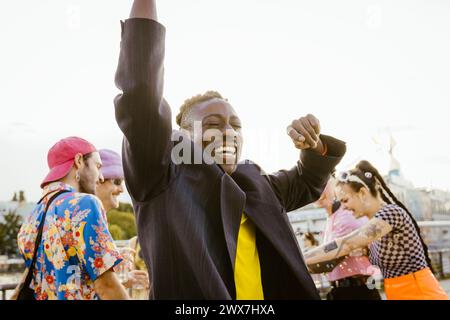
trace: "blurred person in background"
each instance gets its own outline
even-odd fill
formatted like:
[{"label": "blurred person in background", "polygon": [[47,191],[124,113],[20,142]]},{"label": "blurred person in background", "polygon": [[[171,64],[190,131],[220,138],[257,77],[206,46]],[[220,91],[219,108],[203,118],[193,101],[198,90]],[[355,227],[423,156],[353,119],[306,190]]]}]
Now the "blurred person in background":
[{"label": "blurred person in background", "polygon": [[[319,242],[316,238],[312,232],[307,232],[303,234],[302,238],[303,244],[303,248],[307,250],[310,250],[319,246]],[[323,273],[312,273],[310,270],[311,276],[315,284],[318,289],[321,296],[323,296],[325,288],[326,288],[327,279],[324,277]]]},{"label": "blurred person in background", "polygon": [[307,249],[311,249],[317,247],[319,244],[318,240],[314,237],[313,233],[309,232],[305,232],[307,233],[303,234],[303,239],[304,247]]},{"label": "blurred person in background", "polygon": [[[96,194],[102,202],[103,206],[107,212],[113,209],[119,208],[119,204],[118,196],[124,192],[124,174],[120,155],[114,151],[102,148],[99,152],[102,163],[101,172],[104,179],[97,184]],[[147,269],[140,256],[140,247],[136,236],[129,240],[129,247],[120,249],[122,256],[126,259],[117,269],[124,268],[123,272],[127,272],[126,280],[122,283],[124,287],[131,290],[133,299],[141,299],[148,298],[149,284],[149,278]]]}]

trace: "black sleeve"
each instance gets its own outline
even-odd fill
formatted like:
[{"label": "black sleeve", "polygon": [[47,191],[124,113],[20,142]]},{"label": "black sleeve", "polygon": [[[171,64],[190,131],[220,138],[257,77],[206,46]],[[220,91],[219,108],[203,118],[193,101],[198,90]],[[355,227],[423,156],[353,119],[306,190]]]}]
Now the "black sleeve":
[{"label": "black sleeve", "polygon": [[168,184],[171,176],[170,172],[171,168],[170,154],[172,145],[171,138],[171,112],[167,103],[163,98],[163,87],[164,67],[163,69],[165,28],[157,22],[149,19],[133,18],[122,23],[122,36],[119,61],[115,79],[116,85],[122,92],[114,99],[116,120],[124,135],[122,152],[124,169],[127,186],[131,196],[136,201],[143,201],[156,194]]},{"label": "black sleeve", "polygon": [[319,198],[325,187],[329,179],[331,174],[346,152],[346,147],[345,143],[339,140],[325,135],[320,135],[322,141],[327,144],[328,154],[323,156],[311,151],[305,150],[301,152],[300,159],[295,167],[289,170],[282,170],[268,176],[273,189],[279,200],[286,209],[286,211],[291,211],[297,209],[315,201]]}]

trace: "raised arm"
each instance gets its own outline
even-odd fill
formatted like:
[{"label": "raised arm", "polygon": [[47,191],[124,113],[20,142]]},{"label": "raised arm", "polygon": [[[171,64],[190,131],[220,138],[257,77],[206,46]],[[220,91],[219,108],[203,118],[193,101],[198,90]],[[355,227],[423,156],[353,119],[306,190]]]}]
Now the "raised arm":
[{"label": "raised arm", "polygon": [[347,255],[353,250],[366,247],[372,242],[380,239],[393,230],[392,226],[384,220],[373,218],[368,221],[368,223],[344,237],[339,238],[331,242],[322,245],[312,250],[306,252],[304,255],[307,265],[309,265],[332,260]]},{"label": "raised arm", "polygon": [[130,18],[142,18],[151,19],[157,21],[157,16],[156,1],[152,0],[134,0],[130,14]]},{"label": "raised arm", "polygon": [[335,166],[339,163],[346,151],[345,143],[331,137],[320,134],[321,130],[321,126],[319,121],[312,113],[295,120],[287,127],[287,133],[291,138],[295,148],[302,150],[297,166],[290,170],[283,170],[269,176],[272,187],[278,198],[281,204],[285,207],[286,211],[292,211],[317,200],[320,196]]},{"label": "raised arm", "polygon": [[285,207],[288,212],[299,208],[317,200],[320,196],[335,167],[340,161],[345,153],[346,149],[345,143],[334,138],[321,134],[320,139],[327,147],[327,154],[323,155],[311,150],[304,150],[301,152],[300,159],[295,167],[290,170],[282,170],[268,176],[273,189],[281,203]]},{"label": "raised arm", "polygon": [[171,140],[171,114],[169,106],[163,98],[163,71],[165,28],[156,21],[156,8],[155,1],[149,0],[135,0],[128,20],[122,23],[122,37],[119,61],[116,76],[116,85],[123,92],[115,98],[115,110],[117,122],[124,135],[123,146],[123,160],[126,183],[131,196],[136,201],[143,201],[156,194],[167,185],[170,179],[170,171],[171,167],[170,154],[172,145]]}]

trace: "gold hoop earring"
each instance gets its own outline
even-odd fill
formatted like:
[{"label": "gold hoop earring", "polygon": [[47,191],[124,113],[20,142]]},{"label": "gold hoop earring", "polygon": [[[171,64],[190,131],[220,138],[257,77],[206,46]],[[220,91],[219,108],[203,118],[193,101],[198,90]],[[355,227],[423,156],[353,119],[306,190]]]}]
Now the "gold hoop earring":
[{"label": "gold hoop earring", "polygon": [[76,171],[76,175],[75,178],[78,183],[80,180],[80,176],[78,171]]}]

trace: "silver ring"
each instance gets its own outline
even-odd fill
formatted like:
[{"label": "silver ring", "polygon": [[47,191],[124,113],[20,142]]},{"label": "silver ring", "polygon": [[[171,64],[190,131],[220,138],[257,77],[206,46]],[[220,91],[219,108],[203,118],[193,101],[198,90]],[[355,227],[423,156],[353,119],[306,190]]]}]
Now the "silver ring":
[{"label": "silver ring", "polygon": [[290,132],[293,130],[295,130],[290,124],[286,129],[287,135],[291,136],[290,135]]}]

